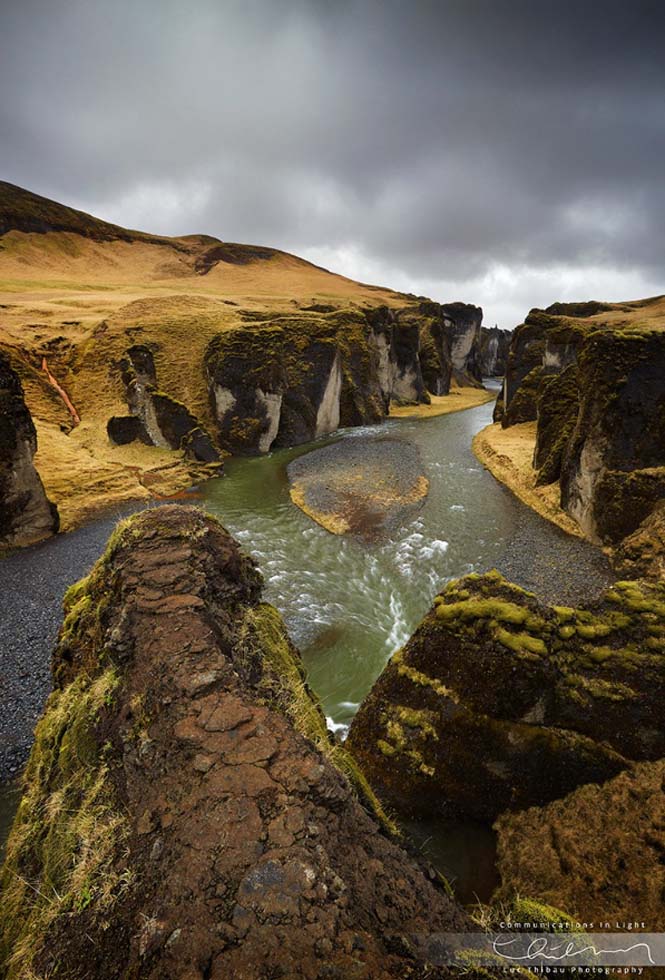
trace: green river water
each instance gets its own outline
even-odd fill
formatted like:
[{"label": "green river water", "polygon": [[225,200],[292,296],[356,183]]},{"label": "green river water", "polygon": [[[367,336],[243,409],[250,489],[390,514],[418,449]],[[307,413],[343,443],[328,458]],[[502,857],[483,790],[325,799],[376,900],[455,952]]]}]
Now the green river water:
[{"label": "green river water", "polygon": [[[388,537],[374,541],[334,536],[315,524],[289,501],[286,464],[313,446],[275,452],[266,457],[228,460],[223,478],[211,480],[200,488],[203,503],[256,559],[266,580],[265,598],[278,608],[304,658],[310,684],[321,700],[331,728],[342,737],[359,704],[393,652],[406,641],[446,580],[472,571],[488,569],[496,563],[526,511],[475,459],[470,449],[473,435],[491,421],[492,404],[428,420],[390,420],[378,426],[340,431],[334,439],[400,437],[417,445],[430,481],[430,494],[418,515]],[[491,831],[467,823],[434,820],[407,825],[412,841],[454,884],[462,901],[488,897],[494,884],[494,843]],[[0,792],[0,832],[16,805],[16,793]]]}]

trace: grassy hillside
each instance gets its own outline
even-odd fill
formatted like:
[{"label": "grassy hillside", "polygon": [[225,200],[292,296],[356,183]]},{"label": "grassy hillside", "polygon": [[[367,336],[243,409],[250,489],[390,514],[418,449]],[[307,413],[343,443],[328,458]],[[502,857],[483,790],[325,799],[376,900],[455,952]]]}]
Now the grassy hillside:
[{"label": "grassy hillside", "polygon": [[[286,253],[271,248],[225,243],[204,235],[167,238],[124,229],[0,181],[0,346],[7,351],[24,384],[27,403],[37,427],[39,446],[36,462],[50,496],[59,506],[65,529],[101,503],[161,492],[168,494],[193,482],[200,470],[182,461],[179,454],[139,444],[116,446],[109,443],[105,425],[110,416],[127,412],[118,364],[128,347],[138,343],[152,347],[160,386],[183,402],[207,424],[212,424],[201,368],[206,347],[213,336],[222,330],[251,325],[258,313],[298,313],[305,322],[327,308],[364,308],[381,305],[404,306],[408,298],[391,290],[360,284]],[[56,380],[65,388],[82,420],[73,428],[71,417],[43,371],[43,357]]]}]

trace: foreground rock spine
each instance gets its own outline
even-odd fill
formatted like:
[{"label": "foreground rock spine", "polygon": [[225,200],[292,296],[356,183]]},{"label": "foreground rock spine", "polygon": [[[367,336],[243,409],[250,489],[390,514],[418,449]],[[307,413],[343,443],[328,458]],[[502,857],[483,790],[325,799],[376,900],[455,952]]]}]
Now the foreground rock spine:
[{"label": "foreground rock spine", "polygon": [[260,601],[261,576],[218,523],[189,508],[167,507],[143,513],[120,526],[92,574],[67,593],[65,620],[53,661],[55,689],[38,729],[3,873],[3,912],[0,947],[3,977],[47,977],[56,968],[65,977],[214,978],[272,976],[398,978],[422,977],[424,968],[409,953],[409,934],[465,930],[471,923],[442,888],[435,886],[377,824],[386,817],[345,751],[330,740],[320,708],[305,685],[300,661],[275,610]]}]

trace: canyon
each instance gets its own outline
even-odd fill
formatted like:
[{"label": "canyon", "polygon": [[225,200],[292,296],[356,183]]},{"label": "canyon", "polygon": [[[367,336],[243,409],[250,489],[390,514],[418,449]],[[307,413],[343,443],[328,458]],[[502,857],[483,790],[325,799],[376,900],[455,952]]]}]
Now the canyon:
[{"label": "canyon", "polygon": [[[459,975],[456,968],[424,959],[418,936],[471,932],[513,909],[521,922],[635,915],[635,904],[659,928],[661,892],[651,869],[663,863],[664,647],[665,300],[563,304],[532,311],[514,332],[482,328],[482,309],[470,303],[442,303],[350,281],[282,252],[194,235],[171,240],[120,228],[7,184],[0,184],[2,547],[14,551],[77,527],[108,506],[156,504],[120,523],[90,573],[68,589],[51,664],[53,690],[38,722],[2,869],[1,977],[29,976],[264,977],[280,976],[381,978]],[[486,566],[506,563],[499,517],[522,508],[467,455],[446,456],[453,424],[430,416],[462,390],[465,408],[488,400],[483,378],[504,375],[491,426],[460,429],[486,467],[535,509],[573,534],[575,570],[548,568],[569,545],[561,531],[534,523],[534,540],[551,542],[552,553],[535,554],[528,538],[514,577]],[[403,828],[409,820],[458,820],[496,837],[496,887],[472,908],[415,850]],[[391,624],[353,701],[348,666],[358,655],[346,623],[355,600],[368,657],[378,616]],[[314,599],[315,566],[288,584],[293,541],[317,541],[330,563]],[[466,528],[463,551],[456,553],[455,523],[474,491],[489,498]],[[335,699],[347,714],[333,718],[317,682],[334,651]],[[266,593],[295,591],[287,617]],[[204,509],[170,502],[194,486]],[[469,474],[449,500],[451,471]],[[630,869],[625,888],[612,887],[621,863]],[[327,609],[334,560],[341,579]],[[412,555],[398,579],[381,570],[404,561]],[[233,508],[234,483],[252,498]],[[530,566],[540,566],[537,588],[529,588]],[[487,976],[469,960],[467,976]],[[291,538],[270,537],[287,524]]]}]

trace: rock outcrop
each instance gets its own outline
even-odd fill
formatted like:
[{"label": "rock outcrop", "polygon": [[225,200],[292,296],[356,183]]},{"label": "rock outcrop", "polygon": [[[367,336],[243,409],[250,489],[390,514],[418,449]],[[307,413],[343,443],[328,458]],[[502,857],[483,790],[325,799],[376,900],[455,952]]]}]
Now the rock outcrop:
[{"label": "rock outcrop", "polygon": [[655,300],[629,304],[554,304],[545,311],[533,310],[513,336],[504,386],[493,417],[505,427],[521,422],[537,421],[537,439],[534,457],[538,485],[560,482],[561,506],[573,517],[592,541],[613,545],[636,530],[665,495],[665,415],[662,380],[665,369],[665,331],[653,310]]},{"label": "rock outcrop", "polygon": [[480,372],[483,377],[503,377],[506,372],[508,356],[511,342],[512,331],[501,329],[496,326],[492,328],[481,327],[481,333],[479,359]]},{"label": "rock outcrop", "polygon": [[30,413],[25,403],[23,390],[21,383],[6,354],[0,351],[0,547],[24,546],[43,539],[57,532],[59,524],[57,508],[48,499],[33,460],[37,447],[37,435]]},{"label": "rock outcrop", "polygon": [[292,501],[320,525],[335,534],[351,533],[366,539],[372,539],[414,517],[425,501],[429,485],[417,447],[403,440],[354,437],[308,453],[291,462],[287,468]]},{"label": "rock outcrop", "polygon": [[382,307],[363,310],[304,310],[294,315],[257,316],[253,325],[220,333],[209,345],[205,360],[212,414],[217,420],[219,445],[236,454],[266,453],[272,448],[295,446],[329,434],[339,427],[374,424],[386,416],[391,405],[430,403],[430,394],[447,395],[453,377],[458,384],[477,385],[481,383],[478,354],[482,310],[462,303],[443,306],[426,300],[399,310]]},{"label": "rock outcrop", "polygon": [[3,913],[0,928],[0,957],[7,980],[29,976],[180,978],[355,977],[370,980],[446,975],[419,962],[408,941],[411,934],[465,931],[471,923],[442,887],[434,884],[376,822],[382,812],[347,753],[328,736],[321,710],[304,683],[301,663],[276,610],[260,601],[262,577],[218,523],[195,510],[170,506],[142,513],[121,525],[89,577],[72,588],[66,596],[66,617],[53,659],[54,690],[37,731],[2,875]]},{"label": "rock outcrop", "polygon": [[610,331],[593,332],[579,353],[579,413],[566,450],[561,473],[561,503],[594,541],[615,543],[634,531],[665,494],[665,330]]},{"label": "rock outcrop", "polygon": [[648,932],[664,931],[665,925],[662,866],[665,854],[665,822],[663,818],[663,795],[665,791],[665,761],[642,763],[602,785],[587,785],[545,807],[504,815],[497,821],[498,868],[503,882],[495,898],[503,903],[516,895],[529,895],[540,901],[566,909],[582,922],[634,922],[636,918],[644,922]]},{"label": "rock outcrop", "polygon": [[[326,315],[279,317],[254,326],[221,333],[210,344],[206,357],[212,412],[217,420],[219,442],[224,448],[236,453],[266,453],[273,447],[298,445],[330,433],[341,425],[357,425],[377,422],[386,414],[391,388],[396,382],[393,374],[385,370],[386,359],[391,369],[395,367],[389,330],[380,329],[375,332],[362,314],[336,312]],[[420,386],[408,389],[416,400],[424,389]],[[380,370],[382,352],[384,356],[384,371]],[[396,376],[402,382],[406,369]]]},{"label": "rock outcrop", "polygon": [[361,706],[351,726],[347,745],[378,790],[401,812],[455,813],[490,821],[506,809],[519,810],[564,796],[581,784],[607,780],[634,761],[665,756],[665,583],[620,582],[587,610],[545,606],[495,573],[472,575],[448,585],[406,646],[395,654]]},{"label": "rock outcrop", "polygon": [[159,389],[153,354],[149,347],[142,345],[133,345],[127,352],[121,363],[121,371],[131,416],[112,416],[107,425],[107,432],[111,440],[119,445],[126,444],[138,439],[148,445],[184,451],[186,457],[205,463],[219,462],[220,456],[209,435],[187,407]]}]

